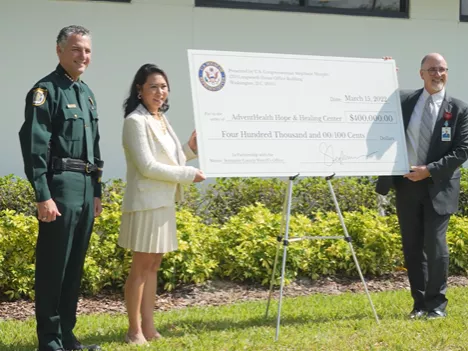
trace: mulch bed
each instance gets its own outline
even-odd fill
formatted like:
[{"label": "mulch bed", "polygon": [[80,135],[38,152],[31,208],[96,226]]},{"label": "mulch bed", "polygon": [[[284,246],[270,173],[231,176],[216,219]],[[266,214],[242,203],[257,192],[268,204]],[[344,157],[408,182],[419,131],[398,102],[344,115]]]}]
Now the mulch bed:
[{"label": "mulch bed", "polygon": [[[165,292],[157,296],[155,311],[165,311],[193,306],[212,306],[223,305],[242,301],[267,300],[269,291],[268,287],[224,281],[211,281],[198,285],[184,285],[169,293]],[[322,278],[318,280],[300,279],[284,288],[284,297],[304,296],[316,293],[327,294],[340,294],[346,292],[364,292],[364,287],[360,279],[354,279],[338,277]],[[126,313],[122,293],[105,293],[89,298],[81,298],[79,302],[78,314],[105,313]],[[405,272],[397,272],[383,276],[374,278],[365,278],[369,292],[376,292],[405,289],[410,289]],[[34,303],[26,300],[13,301],[15,302],[0,301],[0,319],[9,319],[24,320],[34,316]],[[468,277],[460,276],[450,276],[449,281],[449,287],[460,286],[468,286]],[[275,299],[279,296],[279,289],[275,287],[274,294]]]}]

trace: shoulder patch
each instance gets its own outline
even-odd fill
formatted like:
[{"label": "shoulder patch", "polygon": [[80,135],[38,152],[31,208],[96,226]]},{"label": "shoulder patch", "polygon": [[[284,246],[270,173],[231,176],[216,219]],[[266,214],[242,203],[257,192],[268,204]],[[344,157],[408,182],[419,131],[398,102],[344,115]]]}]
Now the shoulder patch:
[{"label": "shoulder patch", "polygon": [[40,88],[38,88],[33,91],[33,102],[32,100],[33,106],[39,106],[43,104],[46,100],[47,94],[47,90]]}]

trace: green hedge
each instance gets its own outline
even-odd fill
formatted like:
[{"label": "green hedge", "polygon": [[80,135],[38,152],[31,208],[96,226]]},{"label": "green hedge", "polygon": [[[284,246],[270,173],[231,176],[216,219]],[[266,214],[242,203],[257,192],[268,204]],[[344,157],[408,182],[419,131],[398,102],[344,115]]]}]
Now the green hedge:
[{"label": "green hedge", "polygon": [[[215,182],[200,187],[193,185],[186,187],[186,200],[178,207],[187,209],[201,218],[204,223],[222,225],[235,215],[244,207],[259,203],[266,205],[272,213],[281,213],[286,189],[286,181],[277,179],[243,178],[217,178]],[[395,204],[394,193],[390,192],[383,203],[378,204],[378,197],[375,192],[376,177],[335,177],[332,182],[342,212],[361,212],[362,208],[377,210],[381,209],[387,214],[395,214]],[[302,214],[313,220],[316,212],[334,212],[335,208],[325,179],[318,177],[302,178],[295,182],[293,193],[292,214]],[[35,207],[32,188],[25,179],[12,175],[4,177],[0,177],[0,211],[9,209],[29,215],[34,215]],[[115,201],[114,196],[123,194],[125,183],[121,180],[110,180],[104,184],[103,195],[103,203],[111,203]],[[460,211],[456,214],[462,216],[468,215],[468,169],[462,169],[460,200]]]},{"label": "green hedge", "polygon": [[[201,188],[194,185],[185,187],[185,201],[178,207],[187,209],[203,219],[204,223],[222,225],[235,215],[244,207],[258,203],[264,204],[274,213],[281,213],[286,189],[286,181],[277,179],[243,178],[218,178],[215,182]],[[322,178],[305,178],[297,181],[294,186],[293,193],[292,214],[301,214],[313,219],[315,212],[336,211],[326,181]],[[363,177],[338,178],[331,180],[342,211],[361,211],[362,207],[377,210],[377,196],[374,190],[375,186],[375,178]],[[25,179],[11,175],[0,179],[0,210],[10,209],[20,213],[31,215],[35,214],[35,207],[32,188]],[[125,184],[122,180],[110,180],[103,185],[103,203],[115,203],[115,196],[123,196]],[[393,205],[393,195],[389,194],[389,204],[384,208],[388,214],[395,213]]]},{"label": "green hedge", "polygon": [[[178,207],[177,217],[179,250],[165,255],[158,281],[165,290],[174,289],[178,284],[192,282],[198,283],[217,278],[268,284],[278,244],[276,239],[281,227],[281,213],[285,183],[279,180],[245,179],[220,179],[203,191],[193,185],[187,188],[186,201]],[[402,268],[403,264],[398,223],[392,209],[392,197],[387,206],[387,216],[378,216],[373,178],[336,178],[333,183],[362,271],[367,275],[380,275]],[[8,176],[0,179],[0,294],[10,299],[33,296],[35,248],[37,233],[37,223],[31,189],[26,181],[18,177]],[[119,179],[106,183],[103,195],[104,212],[96,221],[85,265],[82,290],[86,294],[95,294],[103,289],[121,290],[130,267],[131,253],[117,245],[120,221],[120,207],[125,183]],[[341,225],[330,198],[327,185],[323,179],[311,178],[297,181],[289,234],[293,237],[342,235]],[[347,242],[343,240],[304,240],[290,243],[285,274],[288,282],[301,275],[315,279],[320,276],[340,274],[358,276]],[[468,270],[468,220],[463,216],[468,199],[465,193],[468,185],[464,170],[461,195],[462,209],[459,216],[453,216],[449,224],[448,239],[451,257],[450,274],[465,274]]]},{"label": "green hedge", "polygon": [[[281,227],[281,215],[273,213],[261,204],[243,207],[237,215],[233,216],[222,226],[204,224],[201,219],[185,209],[178,211],[177,218],[179,241],[179,250],[166,255],[161,268],[160,283],[169,291],[182,282],[193,282],[198,283],[217,278],[268,284],[277,247],[276,238]],[[33,296],[34,266],[34,248],[36,239],[37,223],[36,218],[5,210],[0,213],[0,293],[11,299]],[[350,212],[343,214],[362,270],[366,275],[380,275],[403,267],[399,230],[395,215],[379,216],[376,211],[362,209],[362,212]],[[131,256],[130,252],[117,246],[117,240],[120,217],[117,203],[109,207],[97,221],[86,260],[82,291],[86,294],[94,294],[105,288],[122,289],[129,268]],[[305,240],[290,243],[286,268],[287,282],[299,276],[307,276],[315,279],[319,276],[342,274],[358,276],[347,242],[343,240]],[[290,237],[341,235],[342,229],[337,214],[330,212],[317,214],[313,221],[300,214],[291,216]],[[468,269],[468,219],[454,216],[449,224],[448,237],[451,256],[450,269],[452,274],[466,273]]]}]

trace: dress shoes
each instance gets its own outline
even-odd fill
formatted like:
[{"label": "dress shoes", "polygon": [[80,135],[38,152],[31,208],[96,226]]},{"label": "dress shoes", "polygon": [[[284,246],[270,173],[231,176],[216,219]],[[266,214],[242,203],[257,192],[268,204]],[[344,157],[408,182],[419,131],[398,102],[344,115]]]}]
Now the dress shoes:
[{"label": "dress shoes", "polygon": [[419,319],[423,318],[426,314],[427,313],[423,310],[414,308],[410,313],[409,316],[410,319]]},{"label": "dress shoes", "polygon": [[427,319],[432,319],[445,318],[447,315],[448,314],[444,311],[436,309],[435,309],[428,312],[427,317]]},{"label": "dress shoes", "polygon": [[101,348],[100,346],[95,344],[91,345],[85,345],[81,344],[78,340],[75,340],[73,344],[69,345],[69,344],[64,345],[64,351],[79,351],[83,350],[96,351],[101,350]]}]

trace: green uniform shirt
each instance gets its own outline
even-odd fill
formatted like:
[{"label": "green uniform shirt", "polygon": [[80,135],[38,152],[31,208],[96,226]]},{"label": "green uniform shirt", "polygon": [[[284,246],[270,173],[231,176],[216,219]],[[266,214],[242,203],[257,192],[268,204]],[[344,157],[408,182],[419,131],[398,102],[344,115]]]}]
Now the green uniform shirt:
[{"label": "green uniform shirt", "polygon": [[[60,64],[56,70],[37,82],[26,96],[25,120],[19,133],[25,171],[27,177],[34,189],[37,202],[45,201],[51,198],[47,180],[48,166],[48,161],[52,157],[80,159],[92,163],[100,159],[98,120],[96,101],[91,89],[82,81],[74,82]],[[101,197],[101,184],[95,181],[94,196]],[[86,139],[91,140],[91,146],[87,145]],[[91,155],[88,157],[88,146]],[[89,159],[93,154],[95,159]]]}]

